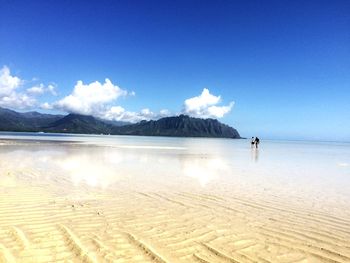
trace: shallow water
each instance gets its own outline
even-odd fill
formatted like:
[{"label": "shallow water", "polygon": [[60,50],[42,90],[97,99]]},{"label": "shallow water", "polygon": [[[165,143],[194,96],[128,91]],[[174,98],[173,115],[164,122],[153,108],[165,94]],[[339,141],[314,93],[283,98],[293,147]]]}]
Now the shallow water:
[{"label": "shallow water", "polygon": [[17,259],[21,262],[74,261],[108,262],[115,260],[125,262],[195,262],[350,262],[350,143],[340,143],[291,141],[261,141],[260,149],[251,149],[249,140],[121,136],[63,135],[8,133],[0,133],[0,262],[12,262]]},{"label": "shallow water", "polygon": [[29,133],[23,134],[0,134],[1,139],[10,141],[0,148],[1,166],[15,170],[35,170],[38,178],[47,180],[54,179],[57,183],[61,179],[71,181],[76,188],[81,183],[87,186],[106,189],[117,188],[136,190],[140,189],[159,190],[184,189],[182,190],[200,189],[217,192],[239,191],[278,196],[282,198],[291,198],[305,202],[323,199],[322,204],[336,202],[345,203],[350,200],[350,143],[340,143],[293,141],[262,141],[258,149],[251,149],[248,140],[221,139],[120,136],[68,135],[57,134],[53,135]]}]

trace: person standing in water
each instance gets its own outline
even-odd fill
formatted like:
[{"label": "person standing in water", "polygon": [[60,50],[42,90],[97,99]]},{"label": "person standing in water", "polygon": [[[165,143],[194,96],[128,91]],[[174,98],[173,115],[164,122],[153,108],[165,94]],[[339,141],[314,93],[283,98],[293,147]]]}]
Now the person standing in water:
[{"label": "person standing in water", "polygon": [[255,142],[255,138],[253,136],[251,139],[251,146],[253,149]]},{"label": "person standing in water", "polygon": [[258,148],[258,146],[260,142],[260,141],[258,137],[255,137],[254,143],[256,148]]}]

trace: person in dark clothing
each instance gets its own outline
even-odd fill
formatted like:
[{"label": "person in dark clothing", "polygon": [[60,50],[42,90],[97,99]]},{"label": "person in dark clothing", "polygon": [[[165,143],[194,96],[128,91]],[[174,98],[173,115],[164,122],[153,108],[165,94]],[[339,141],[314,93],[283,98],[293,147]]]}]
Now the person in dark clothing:
[{"label": "person in dark clothing", "polygon": [[253,149],[255,142],[255,138],[253,136],[251,139],[251,146]]},{"label": "person in dark clothing", "polygon": [[256,137],[254,142],[255,144],[255,146],[257,149],[260,142],[259,138],[257,137]]}]

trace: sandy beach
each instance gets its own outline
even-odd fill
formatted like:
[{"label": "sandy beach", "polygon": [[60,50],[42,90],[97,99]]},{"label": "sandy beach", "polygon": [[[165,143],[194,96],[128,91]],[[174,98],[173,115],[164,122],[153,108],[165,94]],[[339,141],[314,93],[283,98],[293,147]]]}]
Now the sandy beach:
[{"label": "sandy beach", "polygon": [[[347,159],[335,157],[333,167],[315,163],[311,160],[300,162],[307,154],[292,160],[294,152],[290,151],[288,161],[283,161],[273,144],[259,153],[254,152],[241,141],[235,152],[229,155],[220,148],[226,141],[208,141],[212,144],[220,144],[209,153],[203,150],[203,141],[198,140],[194,142],[159,141],[149,141],[130,144],[95,144],[88,142],[46,142],[14,140],[1,140],[0,153],[0,262],[344,262],[350,262],[350,225],[349,170]],[[286,168],[291,174],[280,176]],[[272,167],[268,154],[275,160]],[[339,172],[330,177],[332,170]],[[318,169],[322,170],[323,174],[317,174]],[[322,146],[319,151],[324,154]],[[289,162],[296,165],[288,166]],[[329,180],[323,178],[327,175]]]},{"label": "sandy beach", "polygon": [[109,0],[0,0],[0,263],[287,263],[350,263],[350,0],[303,1],[253,0],[246,1],[150,0],[117,1]]}]

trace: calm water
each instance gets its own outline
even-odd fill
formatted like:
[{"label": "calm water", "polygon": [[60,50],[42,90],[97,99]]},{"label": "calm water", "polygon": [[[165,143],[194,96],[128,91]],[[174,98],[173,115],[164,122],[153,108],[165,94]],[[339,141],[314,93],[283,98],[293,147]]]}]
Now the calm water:
[{"label": "calm water", "polygon": [[248,197],[258,195],[262,198],[276,197],[298,203],[304,203],[314,206],[337,206],[340,210],[350,205],[350,143],[342,143],[281,141],[262,141],[259,150],[250,148],[249,140],[186,138],[121,136],[107,136],[17,133],[0,133],[0,175],[10,172],[16,174],[17,179],[50,184],[64,185],[67,191],[76,187],[95,188],[107,191],[126,190],[170,191],[182,189],[220,193],[224,194],[239,193]]}]

